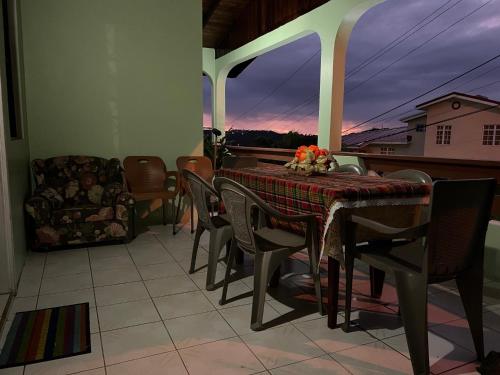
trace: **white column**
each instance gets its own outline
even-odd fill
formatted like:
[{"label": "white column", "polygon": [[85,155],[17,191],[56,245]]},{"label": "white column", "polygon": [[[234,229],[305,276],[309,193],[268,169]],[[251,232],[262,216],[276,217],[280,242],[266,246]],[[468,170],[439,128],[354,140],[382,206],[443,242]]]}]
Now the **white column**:
[{"label": "white column", "polygon": [[226,103],[226,84],[227,74],[219,71],[216,76],[212,83],[212,126],[220,131],[224,136],[225,130],[225,125]]},{"label": "white column", "polygon": [[336,38],[330,33],[324,33],[320,34],[321,40],[321,60],[320,75],[321,73],[319,104],[318,131],[318,146],[334,151],[341,151],[341,146],[343,111],[345,62],[346,52],[346,46],[340,31]]}]

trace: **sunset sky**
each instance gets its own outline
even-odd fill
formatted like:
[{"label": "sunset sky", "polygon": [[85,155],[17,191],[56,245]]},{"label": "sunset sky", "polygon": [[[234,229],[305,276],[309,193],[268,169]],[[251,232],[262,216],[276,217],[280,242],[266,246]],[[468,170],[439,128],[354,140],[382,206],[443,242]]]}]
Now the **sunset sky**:
[{"label": "sunset sky", "polygon": [[[432,88],[500,53],[500,0],[388,0],[365,13],[353,30],[348,51],[346,73],[350,72],[403,34],[420,29],[385,54],[348,78],[345,87],[344,128],[364,121]],[[317,123],[320,57],[318,52],[320,47],[317,35],[311,35],[258,57],[236,78],[227,80],[227,103],[226,128],[269,130],[284,132],[291,130],[312,134],[317,134]],[[411,112],[416,104],[451,91],[457,91],[488,96],[494,99],[500,99],[500,58],[461,79],[378,120],[367,124],[362,128],[402,126],[397,119]],[[208,79],[204,78],[204,126],[210,126],[210,95]],[[292,77],[288,79],[306,60],[310,60]]]}]

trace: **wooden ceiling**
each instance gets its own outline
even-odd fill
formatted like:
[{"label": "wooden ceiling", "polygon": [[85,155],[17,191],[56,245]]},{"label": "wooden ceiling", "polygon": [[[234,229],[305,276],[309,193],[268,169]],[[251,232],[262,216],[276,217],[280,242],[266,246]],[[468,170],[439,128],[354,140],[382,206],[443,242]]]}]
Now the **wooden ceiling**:
[{"label": "wooden ceiling", "polygon": [[216,48],[216,56],[221,56],[298,17],[325,3],[330,0],[203,0],[203,47]]}]

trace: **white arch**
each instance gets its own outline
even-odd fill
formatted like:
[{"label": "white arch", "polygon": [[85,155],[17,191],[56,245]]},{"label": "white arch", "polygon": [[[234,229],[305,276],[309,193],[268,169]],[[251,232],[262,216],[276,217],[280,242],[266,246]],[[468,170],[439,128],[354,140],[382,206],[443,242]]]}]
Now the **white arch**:
[{"label": "white arch", "polygon": [[340,150],[343,109],[345,61],[348,42],[352,29],[363,13],[385,0],[332,0],[323,5],[252,41],[216,59],[214,49],[203,49],[203,69],[212,79],[213,125],[223,132],[225,123],[225,90],[227,75],[232,68],[240,63],[313,33],[318,34],[321,42],[321,70],[318,127],[318,145],[334,151]]}]

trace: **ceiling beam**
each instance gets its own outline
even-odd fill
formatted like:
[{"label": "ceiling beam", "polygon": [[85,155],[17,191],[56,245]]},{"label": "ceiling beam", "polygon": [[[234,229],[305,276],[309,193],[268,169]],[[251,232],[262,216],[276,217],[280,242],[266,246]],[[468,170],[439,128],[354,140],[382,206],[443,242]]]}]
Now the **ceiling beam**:
[{"label": "ceiling beam", "polygon": [[221,2],[221,0],[213,0],[213,1],[210,6],[204,14],[203,17],[203,27],[205,27],[207,25],[211,18],[213,14],[218,7]]}]

